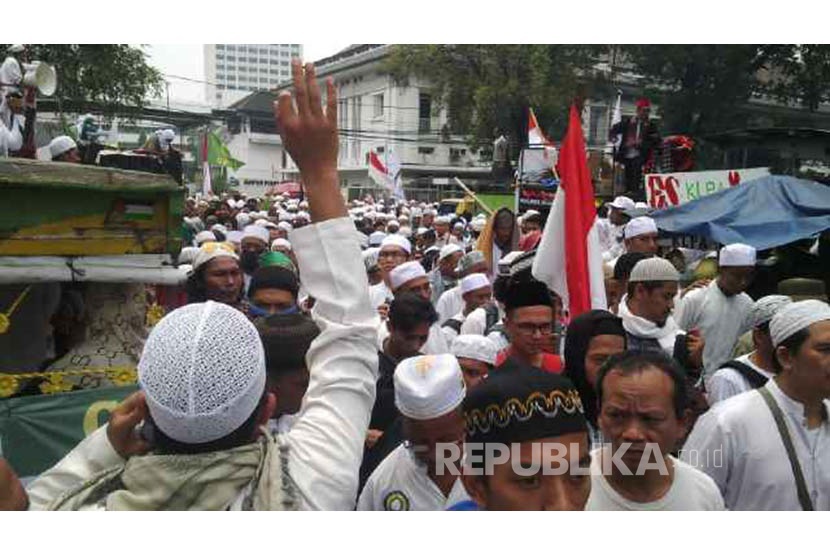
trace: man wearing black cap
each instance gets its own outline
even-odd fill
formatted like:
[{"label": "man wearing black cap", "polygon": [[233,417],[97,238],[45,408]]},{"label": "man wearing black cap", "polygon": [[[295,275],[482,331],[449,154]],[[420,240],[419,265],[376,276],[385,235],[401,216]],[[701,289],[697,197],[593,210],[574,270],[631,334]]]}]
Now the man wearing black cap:
[{"label": "man wearing black cap", "polygon": [[504,325],[511,342],[505,353],[507,358],[497,362],[497,371],[511,371],[520,367],[528,366],[556,373],[561,372],[562,368],[561,358],[557,355],[548,352],[551,348],[555,322],[554,304],[546,285],[539,281],[532,280],[528,281],[514,281],[508,286],[505,297],[505,312]]},{"label": "man wearing black cap", "polygon": [[461,510],[477,509],[494,510],[583,510],[590,495],[591,481],[588,472],[590,461],[587,425],[579,395],[570,381],[562,377],[531,368],[521,368],[514,373],[494,374],[468,394],[463,406],[467,425],[465,466],[462,481],[471,500],[454,505],[448,509]]}]

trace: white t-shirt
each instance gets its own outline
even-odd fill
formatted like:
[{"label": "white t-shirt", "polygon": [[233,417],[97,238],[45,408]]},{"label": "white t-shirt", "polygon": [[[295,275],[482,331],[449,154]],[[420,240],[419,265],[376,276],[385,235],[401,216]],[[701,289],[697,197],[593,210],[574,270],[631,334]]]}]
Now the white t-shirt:
[{"label": "white t-shirt", "polygon": [[[752,389],[750,384],[736,369],[729,367],[725,367],[715,372],[709,382],[707,393],[707,399],[710,406],[734,396]],[[760,374],[768,379],[772,378],[774,374],[763,369],[754,364],[750,358],[750,353],[734,359],[747,365]]]},{"label": "white t-shirt", "polygon": [[439,315],[439,322],[443,323],[454,315],[463,310],[464,306],[464,302],[461,292],[460,286],[456,286],[444,292],[439,299],[436,305],[436,310]]},{"label": "white t-shirt", "polygon": [[404,445],[400,445],[386,457],[369,477],[359,498],[357,506],[357,511],[432,511],[445,509],[451,500],[459,500],[467,498],[460,478],[456,479],[449,495],[445,496],[435,483],[427,475],[426,468],[418,464],[410,451]]},{"label": "white t-shirt", "polygon": [[[591,511],[720,511],[725,509],[722,497],[716,484],[708,475],[669,455],[674,468],[674,478],[671,486],[664,496],[657,500],[645,503],[634,502],[625,498],[613,488],[602,473],[602,466],[600,460],[600,452],[604,448],[598,448],[592,452],[591,473],[591,492],[585,509]],[[611,456],[606,452],[606,458]]]}]

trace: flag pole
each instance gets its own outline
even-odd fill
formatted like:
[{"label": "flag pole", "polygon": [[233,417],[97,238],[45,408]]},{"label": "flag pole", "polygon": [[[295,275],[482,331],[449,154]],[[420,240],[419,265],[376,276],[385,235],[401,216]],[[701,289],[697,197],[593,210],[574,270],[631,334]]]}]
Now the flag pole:
[{"label": "flag pole", "polygon": [[495,213],[495,212],[484,203],[456,176],[454,179],[457,184],[469,195],[491,216]]}]

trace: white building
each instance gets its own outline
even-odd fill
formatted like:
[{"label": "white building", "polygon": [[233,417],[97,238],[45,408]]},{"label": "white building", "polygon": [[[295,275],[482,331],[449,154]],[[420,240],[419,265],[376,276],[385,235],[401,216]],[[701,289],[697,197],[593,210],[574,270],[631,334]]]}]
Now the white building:
[{"label": "white building", "polygon": [[280,82],[290,78],[290,65],[291,57],[302,57],[302,44],[206,44],[204,48],[204,58],[206,82],[206,101],[214,106],[223,107],[235,102],[254,91],[274,89]]}]

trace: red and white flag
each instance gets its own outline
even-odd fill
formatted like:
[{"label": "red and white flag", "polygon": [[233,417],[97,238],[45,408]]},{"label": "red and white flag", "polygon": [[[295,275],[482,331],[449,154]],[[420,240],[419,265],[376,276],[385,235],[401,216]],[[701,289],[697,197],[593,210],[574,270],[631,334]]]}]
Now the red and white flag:
[{"label": "red and white flag", "polygon": [[376,184],[389,190],[390,194],[396,199],[405,200],[404,195],[401,177],[401,164],[394,152],[387,152],[385,165],[376,152],[372,151],[369,154],[369,165],[368,170],[369,176]]},{"label": "red and white flag", "polygon": [[558,169],[561,180],[537,251],[532,270],[533,275],[561,297],[570,320],[591,309],[607,309],[602,262],[602,252],[599,240],[593,185],[587,162],[587,156],[580,118],[574,105],[570,111],[569,125],[560,150]]},{"label": "red and white flag", "polygon": [[532,108],[529,108],[528,121],[528,146],[532,147],[535,146],[552,146],[552,144],[542,131],[539,125],[534,112]]}]

